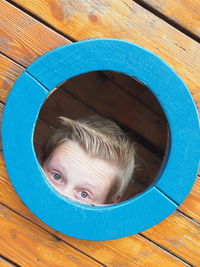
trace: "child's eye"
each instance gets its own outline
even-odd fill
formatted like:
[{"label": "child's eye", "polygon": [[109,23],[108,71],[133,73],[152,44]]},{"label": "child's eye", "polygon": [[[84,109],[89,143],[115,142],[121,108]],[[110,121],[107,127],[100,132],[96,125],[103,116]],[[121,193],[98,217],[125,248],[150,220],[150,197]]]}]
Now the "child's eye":
[{"label": "child's eye", "polygon": [[90,198],[89,194],[85,191],[81,191],[81,197],[84,198]]},{"label": "child's eye", "polygon": [[57,181],[60,181],[61,179],[61,175],[59,173],[53,172],[52,174],[52,178]]}]

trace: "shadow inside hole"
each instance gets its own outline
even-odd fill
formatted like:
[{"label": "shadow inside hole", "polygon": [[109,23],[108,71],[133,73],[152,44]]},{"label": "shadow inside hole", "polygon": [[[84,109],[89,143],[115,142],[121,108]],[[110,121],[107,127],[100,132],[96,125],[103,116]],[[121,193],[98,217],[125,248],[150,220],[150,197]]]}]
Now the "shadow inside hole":
[{"label": "shadow inside hole", "polygon": [[56,88],[48,97],[42,107],[36,124],[34,136],[34,143],[36,154],[39,157],[43,145],[49,136],[51,136],[55,128],[60,127],[59,116],[63,116],[74,120],[86,116],[97,114],[115,121],[134,141],[136,149],[136,167],[134,173],[134,180],[131,181],[123,197],[122,201],[129,199],[146,190],[149,186],[153,184],[157,176],[163,165],[168,146],[169,133],[168,124],[163,110],[154,94],[144,85],[135,79],[122,73],[107,71],[94,71],[71,78]]}]

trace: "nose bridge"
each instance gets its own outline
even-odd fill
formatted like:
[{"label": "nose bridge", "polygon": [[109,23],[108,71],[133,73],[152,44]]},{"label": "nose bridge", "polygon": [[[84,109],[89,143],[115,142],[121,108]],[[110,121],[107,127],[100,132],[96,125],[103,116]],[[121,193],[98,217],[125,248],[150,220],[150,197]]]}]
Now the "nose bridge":
[{"label": "nose bridge", "polygon": [[73,190],[74,191],[73,185],[72,185],[68,183],[62,188],[62,194],[68,198],[74,198]]}]

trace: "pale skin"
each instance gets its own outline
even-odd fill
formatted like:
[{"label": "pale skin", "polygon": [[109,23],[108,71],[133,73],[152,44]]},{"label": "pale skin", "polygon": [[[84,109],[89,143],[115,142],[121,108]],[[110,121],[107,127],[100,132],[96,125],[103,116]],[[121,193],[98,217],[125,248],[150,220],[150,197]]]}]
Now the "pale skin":
[{"label": "pale skin", "polygon": [[61,144],[54,149],[50,155],[45,161],[42,166],[44,172],[47,179],[54,189],[64,196],[73,200],[92,205],[110,204],[119,202],[121,198],[119,194],[112,202],[108,201],[108,197],[111,189],[116,183],[116,177],[119,170],[115,165],[100,159],[90,157],[76,142],[68,141]]}]

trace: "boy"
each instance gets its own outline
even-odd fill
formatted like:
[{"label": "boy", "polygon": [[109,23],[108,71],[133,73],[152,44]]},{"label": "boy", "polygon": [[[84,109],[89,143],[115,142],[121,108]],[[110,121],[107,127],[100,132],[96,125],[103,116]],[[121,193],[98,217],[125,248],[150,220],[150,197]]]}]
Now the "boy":
[{"label": "boy", "polygon": [[135,163],[134,158],[135,150],[133,144],[125,133],[111,120],[98,116],[88,116],[90,117],[73,120],[64,117],[60,117],[63,126],[55,132],[46,143],[43,148],[40,162],[47,179],[54,189],[64,196],[71,199],[91,205],[97,205],[118,203],[121,199],[123,194],[127,187],[132,177]]}]

